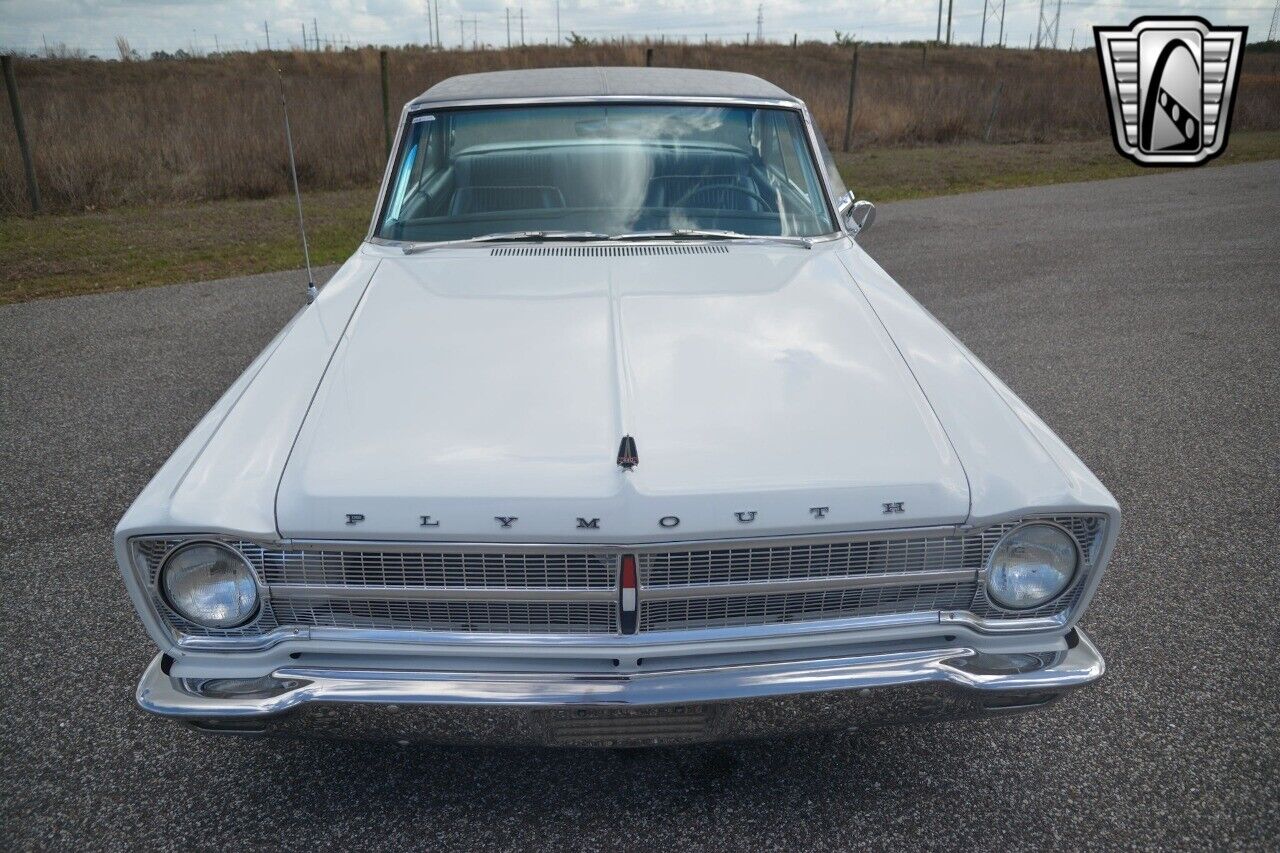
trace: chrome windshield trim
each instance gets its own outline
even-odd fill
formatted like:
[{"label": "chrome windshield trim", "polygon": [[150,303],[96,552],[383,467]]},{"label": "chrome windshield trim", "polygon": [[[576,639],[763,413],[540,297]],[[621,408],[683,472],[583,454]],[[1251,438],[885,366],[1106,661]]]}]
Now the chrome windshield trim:
[{"label": "chrome windshield trim", "polygon": [[390,186],[395,164],[399,161],[405,139],[405,128],[414,114],[430,109],[451,109],[500,106],[582,104],[597,103],[651,105],[671,104],[685,106],[748,106],[787,109],[797,112],[806,131],[806,140],[811,161],[821,179],[819,191],[827,206],[827,211],[837,230],[805,238],[812,241],[834,240],[852,236],[837,211],[837,200],[832,196],[830,178],[818,146],[815,125],[808,107],[803,101],[744,97],[598,95],[586,96],[534,97],[460,100],[456,101],[412,101],[403,106],[394,138],[396,143],[388,159],[365,240],[391,246],[403,245],[407,241],[394,241],[377,237],[377,228]]},{"label": "chrome windshield trim", "polygon": [[447,100],[427,100],[419,98],[409,102],[405,109],[410,112],[419,112],[425,110],[501,106],[522,106],[548,104],[558,105],[563,104],[618,103],[696,105],[701,104],[722,106],[741,105],[801,109],[805,105],[797,99],[784,99],[742,96],[682,95],[603,95],[528,96]]}]

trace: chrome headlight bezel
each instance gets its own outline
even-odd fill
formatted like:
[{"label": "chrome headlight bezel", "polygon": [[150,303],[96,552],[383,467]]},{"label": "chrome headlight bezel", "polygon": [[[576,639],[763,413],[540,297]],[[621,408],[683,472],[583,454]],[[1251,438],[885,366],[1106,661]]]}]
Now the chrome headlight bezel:
[{"label": "chrome headlight bezel", "polygon": [[[261,612],[264,597],[253,567],[241,552],[226,543],[211,539],[194,539],[181,543],[164,556],[155,578],[155,588],[165,605],[182,619],[202,628],[223,631],[242,627],[254,621]],[[237,589],[239,599],[247,589],[253,595],[248,606],[241,605],[233,616],[225,618],[211,618],[199,615],[176,599],[171,583],[171,572],[181,570],[174,566],[174,561],[197,548],[208,548],[217,551],[235,571],[236,576],[231,582]]]},{"label": "chrome headlight bezel", "polygon": [[[1006,532],[992,549],[985,562],[981,575],[985,595],[988,601],[1000,609],[1011,612],[1032,611],[1051,604],[1074,586],[1085,565],[1085,556],[1082,552],[1080,544],[1072,533],[1060,524],[1046,519],[1030,519]],[[1012,599],[1001,594],[997,585],[999,569],[994,565],[1004,550],[1012,545],[1019,536],[1034,528],[1043,528],[1055,531],[1069,545],[1073,559],[1070,568],[1062,574],[1062,580],[1051,593],[1028,602],[1011,603]]]}]

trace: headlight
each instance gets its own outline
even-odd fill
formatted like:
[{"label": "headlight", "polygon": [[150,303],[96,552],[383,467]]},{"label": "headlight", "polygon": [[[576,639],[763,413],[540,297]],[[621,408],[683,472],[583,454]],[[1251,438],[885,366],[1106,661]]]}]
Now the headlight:
[{"label": "headlight", "polygon": [[1047,523],[1030,523],[1011,530],[997,545],[989,558],[986,585],[988,596],[1000,606],[1011,609],[1025,609],[1037,607],[1053,599],[1068,586],[1075,572],[1078,560],[1077,546],[1071,536],[1061,528]]},{"label": "headlight", "polygon": [[251,567],[239,553],[227,546],[208,542],[199,542],[181,546],[167,558],[161,568],[161,583],[166,601],[181,616],[204,627],[222,629],[233,628],[248,622],[258,610],[258,591]]}]

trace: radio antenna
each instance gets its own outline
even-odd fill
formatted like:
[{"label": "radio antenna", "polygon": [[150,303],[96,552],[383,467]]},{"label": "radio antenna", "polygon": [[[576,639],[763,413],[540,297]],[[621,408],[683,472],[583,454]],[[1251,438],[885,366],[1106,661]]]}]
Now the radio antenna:
[{"label": "radio antenna", "polygon": [[307,289],[307,304],[313,303],[319,293],[315,284],[310,260],[301,199],[296,167],[295,157],[288,111],[283,84],[283,75],[277,68],[277,74],[282,107],[293,189],[295,198],[302,245],[308,280]]}]

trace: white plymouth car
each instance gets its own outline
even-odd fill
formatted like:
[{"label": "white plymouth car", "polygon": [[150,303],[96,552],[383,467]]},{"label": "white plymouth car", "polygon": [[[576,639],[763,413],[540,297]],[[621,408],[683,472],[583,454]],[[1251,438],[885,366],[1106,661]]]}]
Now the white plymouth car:
[{"label": "white plymouth car", "polygon": [[1103,675],[1103,660],[1078,625],[1118,537],[1119,508],[1107,490],[1052,431],[855,243],[875,209],[847,192],[803,102],[751,75],[665,69],[587,68],[473,74],[445,80],[406,106],[367,240],[226,392],[127,511],[115,534],[116,553],[134,603],[159,651],[136,692],[143,709],[208,730],[248,734],[378,736],[407,741],[623,746],[728,739],[1016,711],[1040,706]]}]

